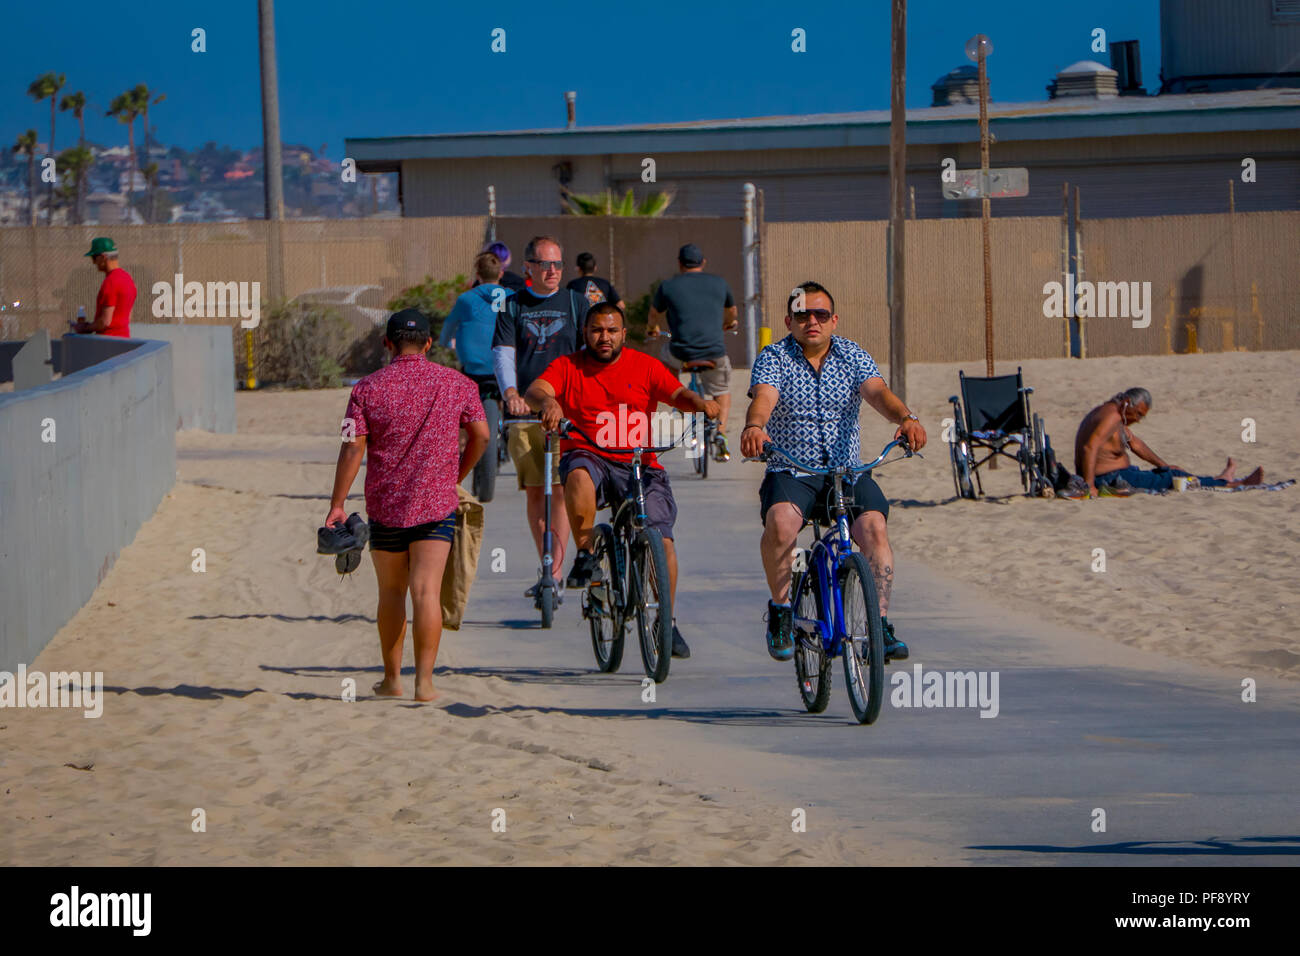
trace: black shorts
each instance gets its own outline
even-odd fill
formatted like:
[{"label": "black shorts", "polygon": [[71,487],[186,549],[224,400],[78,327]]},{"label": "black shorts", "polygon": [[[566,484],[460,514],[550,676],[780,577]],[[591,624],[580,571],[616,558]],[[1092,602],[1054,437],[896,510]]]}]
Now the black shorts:
[{"label": "black shorts", "polygon": [[[799,475],[787,472],[767,472],[760,487],[760,521],[765,520],[766,513],[775,503],[792,502],[809,521],[815,518],[827,526],[830,522],[829,503],[831,492],[830,477]],[[851,522],[864,512],[873,511],[880,513],[888,520],[889,503],[881,489],[868,472],[860,475],[855,485],[853,500],[849,507]]]},{"label": "black shorts", "polygon": [[411,543],[417,541],[431,540],[453,542],[456,523],[456,513],[454,511],[445,518],[406,528],[392,528],[381,524],[373,520],[369,521],[370,547],[371,551],[398,552],[408,551]]},{"label": "black shorts", "polygon": [[[598,509],[615,506],[623,500],[632,472],[631,464],[613,461],[584,449],[575,449],[562,455],[559,467],[560,481],[565,482],[572,471],[582,469],[587,471],[595,485]],[[646,510],[646,527],[658,529],[665,539],[672,540],[677,510],[666,471],[661,468],[642,467],[642,479]]]}]

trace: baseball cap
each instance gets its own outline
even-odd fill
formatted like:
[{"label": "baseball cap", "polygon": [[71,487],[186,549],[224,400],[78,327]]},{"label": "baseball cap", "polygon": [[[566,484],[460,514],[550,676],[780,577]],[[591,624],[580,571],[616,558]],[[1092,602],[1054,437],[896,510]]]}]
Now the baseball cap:
[{"label": "baseball cap", "polygon": [[97,237],[92,240],[90,251],[84,254],[88,258],[107,253],[116,253],[118,250],[113,240],[108,237]]},{"label": "baseball cap", "polygon": [[704,257],[702,252],[698,246],[692,243],[688,243],[679,249],[678,258],[680,265],[691,267],[702,265],[704,261]]},{"label": "baseball cap", "polygon": [[407,308],[392,314],[387,321],[386,336],[392,342],[394,334],[400,331],[417,331],[426,336],[432,335],[428,318],[416,308]]}]

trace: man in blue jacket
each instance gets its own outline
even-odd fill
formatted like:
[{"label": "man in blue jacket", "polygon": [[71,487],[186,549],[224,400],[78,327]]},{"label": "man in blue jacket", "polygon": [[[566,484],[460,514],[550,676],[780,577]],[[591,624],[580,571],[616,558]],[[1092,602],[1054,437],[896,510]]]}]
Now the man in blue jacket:
[{"label": "man in blue jacket", "polygon": [[460,295],[443,324],[439,341],[446,348],[454,343],[457,357],[466,375],[481,385],[496,386],[493,365],[492,343],[498,316],[505,308],[505,299],[511,292],[499,284],[502,271],[502,261],[494,254],[484,252],[475,259],[475,272],[480,284]]}]

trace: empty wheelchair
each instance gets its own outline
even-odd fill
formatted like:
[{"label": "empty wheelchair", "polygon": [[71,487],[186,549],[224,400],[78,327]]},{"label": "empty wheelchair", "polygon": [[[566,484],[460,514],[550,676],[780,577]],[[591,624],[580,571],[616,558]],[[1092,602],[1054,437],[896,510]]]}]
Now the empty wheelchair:
[{"label": "empty wheelchair", "polygon": [[949,397],[954,409],[953,441],[949,444],[954,483],[959,498],[975,499],[984,494],[978,471],[998,455],[1018,463],[1025,494],[1032,496],[1051,496],[1054,492],[1054,477],[1057,473],[1056,461],[1042,418],[1031,412],[1029,398],[1034,389],[1024,386],[1022,372],[1018,367],[1016,374],[984,378],[967,377],[959,371],[961,395]]}]

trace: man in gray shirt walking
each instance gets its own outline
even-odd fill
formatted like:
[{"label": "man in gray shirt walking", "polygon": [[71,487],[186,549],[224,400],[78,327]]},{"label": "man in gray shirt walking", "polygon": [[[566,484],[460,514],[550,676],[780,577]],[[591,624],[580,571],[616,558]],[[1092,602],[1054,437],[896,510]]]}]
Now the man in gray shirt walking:
[{"label": "man in gray shirt walking", "polygon": [[687,243],[678,252],[679,274],[663,282],[655,292],[647,323],[647,338],[659,336],[661,325],[666,316],[671,338],[661,355],[662,360],[679,375],[691,364],[713,362],[712,366],[697,366],[704,398],[716,400],[721,408],[714,452],[717,461],[727,461],[730,457],[725,435],[730,408],[730,364],[723,338],[724,331],[738,327],[738,313],[734,298],[725,280],[721,277],[704,271],[707,262],[698,246]]}]

